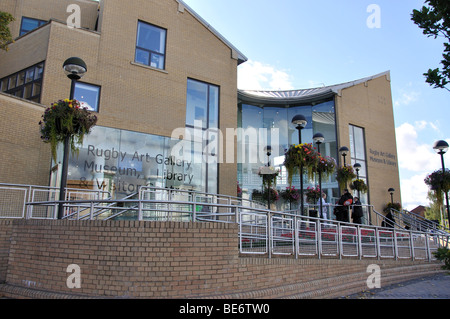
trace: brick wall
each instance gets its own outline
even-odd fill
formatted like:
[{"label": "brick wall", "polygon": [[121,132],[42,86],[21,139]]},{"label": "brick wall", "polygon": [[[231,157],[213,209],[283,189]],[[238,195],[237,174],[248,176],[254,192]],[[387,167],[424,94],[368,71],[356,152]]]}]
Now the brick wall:
[{"label": "brick wall", "polygon": [[[343,292],[356,292],[364,289],[368,275],[366,271],[368,264],[377,263],[382,268],[382,284],[387,284],[439,271],[440,266],[436,263],[386,260],[327,259],[259,258],[249,258],[239,257],[238,247],[237,226],[230,224],[208,223],[196,223],[113,221],[78,222],[70,221],[16,220],[11,222],[0,221],[0,252],[10,251],[6,275],[5,266],[0,263],[0,278],[6,278],[6,285],[0,286],[0,293],[16,291],[15,297],[40,297],[91,296],[137,298],[184,298],[193,297],[250,298],[317,297],[338,296]],[[77,264],[81,271],[81,289],[67,289],[66,281],[70,274],[66,272],[69,264]]]}]

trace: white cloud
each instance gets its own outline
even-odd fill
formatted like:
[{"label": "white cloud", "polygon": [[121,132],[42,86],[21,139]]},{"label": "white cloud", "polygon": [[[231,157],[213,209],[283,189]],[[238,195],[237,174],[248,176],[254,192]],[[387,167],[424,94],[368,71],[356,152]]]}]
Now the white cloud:
[{"label": "white cloud", "polygon": [[400,89],[397,96],[394,97],[394,104],[396,107],[405,106],[417,101],[419,99],[420,93],[421,92],[411,89],[413,85],[412,83],[408,83],[406,87],[408,88],[404,89]]},{"label": "white cloud", "polygon": [[256,61],[249,60],[241,65],[238,70],[238,85],[239,89],[248,90],[293,90],[294,88],[291,81],[291,76],[283,70],[277,70],[275,67]]},{"label": "white cloud", "polygon": [[397,144],[399,163],[400,168],[415,172],[434,171],[439,165],[439,158],[433,150],[433,144],[420,144],[418,141],[418,130],[422,130],[429,124],[423,122],[416,122],[415,126],[409,123],[405,123],[396,128]]},{"label": "white cloud", "polygon": [[419,142],[419,133],[424,134],[426,130],[431,132],[438,137],[440,133],[437,120],[435,123],[424,121],[417,121],[413,124],[405,123],[396,128],[397,146],[400,172],[401,176],[408,176],[401,179],[401,186],[402,200],[404,208],[410,210],[420,205],[428,206],[429,202],[427,198],[428,188],[424,181],[427,175],[436,170],[441,168],[441,159],[433,149],[434,140],[431,140],[429,144]]},{"label": "white cloud", "polygon": [[410,211],[420,205],[426,206],[429,204],[429,200],[427,198],[428,188],[424,181],[428,173],[421,174],[415,175],[410,178],[404,179],[401,180],[401,190],[402,196],[403,208]]}]

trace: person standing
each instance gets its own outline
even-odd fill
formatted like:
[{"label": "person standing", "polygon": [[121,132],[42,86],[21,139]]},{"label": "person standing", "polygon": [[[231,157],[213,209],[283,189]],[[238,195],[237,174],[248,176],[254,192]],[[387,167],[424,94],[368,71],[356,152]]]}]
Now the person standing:
[{"label": "person standing", "polygon": [[324,193],[322,193],[322,198],[318,200],[317,204],[319,211],[320,209],[320,201],[322,201],[322,211],[320,215],[320,218],[324,219],[328,219],[328,208],[329,204],[327,202],[326,204],[326,199],[327,195]]},{"label": "person standing", "polygon": [[354,203],[352,213],[352,217],[353,223],[358,224],[362,224],[363,211],[362,208],[360,200],[358,197],[354,197]]},{"label": "person standing", "polygon": [[350,193],[348,189],[344,189],[344,193],[341,197],[338,202],[338,204],[335,210],[336,220],[338,221],[345,222],[349,222],[349,213],[350,205],[352,205],[353,201],[353,197]]}]

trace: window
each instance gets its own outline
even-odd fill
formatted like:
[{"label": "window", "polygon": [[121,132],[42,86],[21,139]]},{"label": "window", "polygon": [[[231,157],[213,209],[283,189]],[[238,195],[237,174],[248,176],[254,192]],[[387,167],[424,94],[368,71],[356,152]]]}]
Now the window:
[{"label": "window", "polygon": [[[198,131],[202,132],[201,143],[200,149],[202,153],[195,152],[199,149],[195,146],[192,146],[193,154],[193,158],[199,158],[193,163],[203,170],[206,182],[205,191],[211,193],[217,193],[218,189],[218,164],[220,156],[219,151],[219,136],[218,132],[219,120],[219,87],[214,85],[190,79],[188,79],[187,88],[186,125],[190,129],[195,129],[192,135],[192,138]],[[198,139],[194,138],[195,142]],[[201,160],[206,158],[206,161]]]},{"label": "window", "polygon": [[150,66],[154,68],[161,69],[165,69],[165,59],[166,37],[166,30],[152,25],[144,22],[139,21],[138,25],[136,47],[135,58],[135,62]]},{"label": "window", "polygon": [[80,82],[76,82],[74,90],[74,99],[78,100],[83,108],[87,106],[88,110],[98,112],[99,108],[100,94],[100,87],[95,85]]},{"label": "window", "polygon": [[0,90],[3,92],[14,95],[18,97],[22,98],[36,102],[40,102],[44,62],[42,62],[23,70],[1,79],[0,80]]},{"label": "window", "polygon": [[[360,179],[364,180],[368,185],[367,164],[366,158],[365,137],[365,133],[363,128],[352,125],[349,125],[350,148],[351,156],[351,161],[352,165],[359,163],[361,167],[358,174]],[[360,194],[362,203],[368,203],[367,194]]]},{"label": "window", "polygon": [[20,36],[21,36],[33,30],[46,23],[48,22],[44,20],[35,19],[26,17],[22,17],[21,27],[20,32]]}]

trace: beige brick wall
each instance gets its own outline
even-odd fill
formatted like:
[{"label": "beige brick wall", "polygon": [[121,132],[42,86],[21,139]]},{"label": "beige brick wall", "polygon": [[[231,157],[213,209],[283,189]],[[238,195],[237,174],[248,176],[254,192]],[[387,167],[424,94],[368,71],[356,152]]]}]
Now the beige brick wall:
[{"label": "beige brick wall", "polygon": [[[0,253],[9,251],[6,273],[4,264],[0,263],[0,278],[6,278],[5,292],[10,287],[22,288],[22,293],[41,298],[68,296],[96,296],[134,298],[187,298],[191,297],[244,299],[251,298],[311,297],[338,296],[342,294],[360,291],[366,288],[367,266],[374,263],[380,266],[382,273],[382,285],[388,285],[396,281],[406,280],[440,271],[440,264],[422,261],[370,259],[361,260],[348,258],[341,259],[275,258],[239,257],[238,247],[237,224],[203,223],[147,222],[113,221],[68,221],[16,220],[14,221],[0,221]],[[66,281],[71,273],[67,273],[67,266],[77,264],[80,268],[81,289],[67,289]]]},{"label": "beige brick wall", "polygon": [[5,183],[20,184],[43,185],[48,185],[49,180],[50,166],[50,146],[42,142],[40,135],[38,124],[45,109],[38,104],[26,102],[20,99],[1,93],[0,94],[0,111],[2,115],[0,118],[0,167],[1,177],[0,182]]},{"label": "beige brick wall", "polygon": [[[111,0],[102,2],[101,34],[97,32],[69,28],[62,23],[54,21],[49,25],[41,28],[11,44],[9,52],[0,52],[0,78],[46,59],[43,82],[41,103],[46,106],[59,99],[69,97],[70,83],[62,71],[62,64],[68,57],[75,56],[81,57],[87,63],[88,71],[81,81],[101,86],[101,96],[98,125],[170,137],[173,129],[185,126],[186,116],[186,99],[187,79],[191,78],[220,86],[220,127],[224,133],[226,128],[235,128],[237,124],[237,60],[233,58],[231,49],[186,10],[181,10],[176,0],[136,0],[130,1]],[[135,64],[134,60],[138,19],[167,29],[166,70],[161,71]],[[34,13],[35,18],[56,17],[65,23],[64,16],[59,16],[67,1],[63,1],[55,7],[50,6],[51,0],[40,2],[29,0],[8,1],[3,6],[9,8],[14,5],[16,16]],[[220,166],[219,193],[236,195],[236,163]],[[82,15],[87,10],[93,15],[94,8],[83,9]],[[88,7],[92,7],[91,1],[82,1]]]},{"label": "beige brick wall", "polygon": [[[336,108],[338,123],[338,139],[339,145],[350,147],[349,142],[349,124],[365,128],[366,154],[367,166],[369,177],[370,202],[378,212],[382,212],[383,208],[390,200],[390,195],[387,190],[391,187],[396,189],[394,200],[401,202],[399,173],[396,142],[395,136],[395,127],[390,82],[390,77],[385,75],[347,89],[342,90],[341,95],[336,98]],[[381,152],[393,154],[396,158],[394,159],[381,155]],[[376,156],[372,156],[369,150],[379,151],[380,155]],[[397,165],[389,165],[383,162],[389,159]],[[382,161],[383,163],[370,160],[371,156]]]}]

